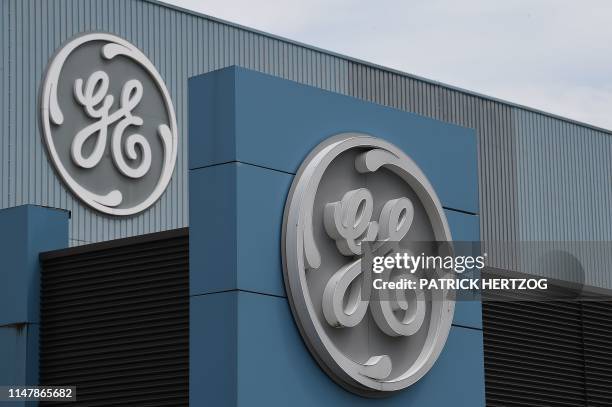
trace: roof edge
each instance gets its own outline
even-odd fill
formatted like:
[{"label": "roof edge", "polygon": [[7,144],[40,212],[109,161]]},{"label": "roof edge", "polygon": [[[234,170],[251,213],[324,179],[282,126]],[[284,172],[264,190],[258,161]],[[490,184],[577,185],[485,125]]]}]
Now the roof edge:
[{"label": "roof edge", "polygon": [[185,13],[199,17],[222,24],[247,31],[294,45],[340,58],[348,61],[427,83],[436,86],[456,91],[471,96],[498,103],[511,107],[542,115],[576,125],[604,133],[608,135],[612,135],[612,129],[607,129],[602,127],[566,117],[539,109],[509,101],[438,81],[430,79],[396,69],[388,67],[364,60],[304,43],[284,37],[279,35],[273,34],[219,18],[159,0],[142,0],[142,1]]}]

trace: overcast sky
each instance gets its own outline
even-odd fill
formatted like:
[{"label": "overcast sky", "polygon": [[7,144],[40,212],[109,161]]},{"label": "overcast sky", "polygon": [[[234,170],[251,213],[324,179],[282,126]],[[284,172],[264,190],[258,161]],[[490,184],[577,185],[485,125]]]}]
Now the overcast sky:
[{"label": "overcast sky", "polygon": [[164,0],[176,5],[308,44],[424,77],[564,116],[612,130],[612,0],[602,0],[386,0]]}]

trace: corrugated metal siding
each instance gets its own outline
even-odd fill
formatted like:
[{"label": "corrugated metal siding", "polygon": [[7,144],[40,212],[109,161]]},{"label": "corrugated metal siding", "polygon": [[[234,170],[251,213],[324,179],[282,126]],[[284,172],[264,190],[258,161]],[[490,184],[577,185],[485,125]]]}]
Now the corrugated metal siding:
[{"label": "corrugated metal siding", "polygon": [[71,385],[77,387],[77,403],[47,403],[51,405],[103,406],[114,405],[139,406],[188,406],[189,378],[189,264],[188,229],[170,231],[84,246],[42,254],[40,349],[40,382],[50,385]]},{"label": "corrugated metal siding", "polygon": [[[610,266],[612,262],[612,204],[612,137],[588,128],[525,111],[516,110],[517,167],[518,193],[517,210],[521,215],[518,220],[521,241],[564,241],[563,249],[578,259],[586,273],[586,284],[595,286],[611,288]],[[525,269],[535,270],[538,259],[533,257],[521,259],[521,266]],[[583,241],[592,241],[587,246]],[[558,278],[569,278],[566,274]]]},{"label": "corrugated metal siding", "polygon": [[[351,95],[366,100],[387,105],[444,121],[476,129],[479,137],[479,189],[480,211],[482,215],[481,234],[484,240],[512,242],[518,240],[517,217],[517,167],[514,113],[515,108],[501,103],[397,74],[382,72],[378,69],[351,62]],[[502,248],[487,247],[493,267],[517,269],[516,258],[510,251],[504,249],[508,247],[505,243]]]},{"label": "corrugated metal siding", "polygon": [[[186,81],[188,77],[235,64],[292,80],[476,129],[479,137],[481,229],[483,239],[491,241],[513,241],[519,238],[539,239],[542,231],[556,239],[589,239],[612,240],[612,214],[608,204],[612,196],[612,137],[608,133],[396,72],[379,68],[339,56],[148,1],[104,0],[3,0],[2,27],[10,32],[2,40],[3,51],[2,142],[1,206],[5,207],[28,203],[65,208],[72,211],[71,238],[74,245],[181,227],[188,224]],[[166,194],[148,212],[126,219],[115,219],[103,216],[81,205],[59,182],[46,158],[37,124],[37,91],[47,61],[57,47],[76,33],[95,30],[109,31],[126,38],[141,48],[155,64],[166,81],[176,107],[180,136],[180,150],[175,174]],[[567,166],[554,167],[569,203],[550,208],[559,199],[546,181],[553,154],[568,154]],[[497,251],[491,247],[493,266],[519,270],[516,258],[511,251]],[[602,286],[612,287],[612,275],[600,276]]]},{"label": "corrugated metal siding", "polygon": [[612,154],[612,137],[587,128],[524,111],[517,111],[516,132],[519,152],[517,156],[520,184],[519,194],[524,198],[520,201],[520,209],[524,216],[520,219],[521,238],[525,240],[612,240],[612,236],[610,200],[612,196],[612,171],[610,165]]},{"label": "corrugated metal siding", "polygon": [[[7,92],[3,92],[3,114],[10,116],[3,122],[2,143],[2,208],[29,203],[68,209],[72,212],[71,244],[76,245],[186,226],[188,222],[186,84],[189,76],[236,64],[345,94],[348,82],[347,61],[288,43],[181,12],[170,8],[142,1],[68,0],[48,1],[22,0],[6,0],[1,3],[8,12],[1,14],[10,35],[3,36],[3,47],[10,48],[3,55],[3,65],[9,65],[3,76],[3,84],[7,84]],[[48,60],[60,45],[79,32],[99,30],[113,32],[129,40],[141,48],[155,64],[166,82],[175,104],[180,136],[180,148],[175,175],[165,194],[150,210],[136,216],[124,219],[113,219],[91,210],[73,197],[59,181],[47,159],[38,127],[37,92]],[[20,106],[10,110],[4,106]]]},{"label": "corrugated metal siding", "polygon": [[9,194],[8,187],[10,182],[9,167],[10,169],[9,152],[9,122],[8,117],[9,113],[9,103],[10,97],[8,84],[10,83],[11,72],[9,68],[11,37],[9,6],[8,2],[4,1],[0,3],[0,34],[1,51],[0,54],[0,118],[0,160],[3,160],[0,164],[0,208],[5,208],[9,206]]}]

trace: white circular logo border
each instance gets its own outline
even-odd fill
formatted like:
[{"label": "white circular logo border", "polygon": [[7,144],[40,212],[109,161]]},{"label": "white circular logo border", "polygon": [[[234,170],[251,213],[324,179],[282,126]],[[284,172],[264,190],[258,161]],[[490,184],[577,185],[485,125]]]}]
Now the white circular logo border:
[{"label": "white circular logo border", "polygon": [[[131,43],[124,39],[113,34],[101,32],[95,32],[80,35],[67,42],[56,52],[48,66],[45,73],[40,95],[41,123],[44,142],[54,167],[62,180],[78,198],[89,206],[99,211],[110,215],[121,216],[127,216],[136,214],[145,210],[154,204],[164,193],[172,177],[176,163],[178,151],[178,129],[174,107],[169,93],[161,76],[153,64],[144,53]],[[144,201],[130,208],[115,208],[101,204],[95,194],[81,186],[69,173],[61,162],[53,141],[51,129],[50,114],[59,117],[62,122],[64,117],[58,107],[56,91],[60,74],[67,57],[78,47],[90,41],[104,41],[118,45],[126,49],[123,55],[132,59],[145,68],[154,80],[163,97],[170,121],[169,125],[172,138],[171,143],[171,150],[164,158],[164,165],[159,179],[153,191]]]},{"label": "white circular logo border", "polygon": [[353,362],[338,349],[327,335],[315,313],[305,275],[305,262],[316,265],[320,262],[312,234],[312,210],[319,183],[326,169],[337,156],[350,149],[368,147],[385,150],[397,158],[389,169],[405,181],[416,193],[428,214],[436,241],[451,242],[452,238],[443,208],[431,184],[415,162],[400,149],[385,140],[361,133],[341,133],[327,139],[315,147],[302,163],[292,183],[285,205],[281,243],[284,283],[294,319],[309,350],[323,370],[340,385],[350,391],[363,396],[372,397],[385,396],[414,384],[429,371],[442,351],[451,328],[456,303],[450,296],[442,295],[443,300],[432,302],[432,314],[439,315],[440,322],[428,336],[428,340],[412,367],[400,376],[400,380],[388,381],[378,381],[360,374],[352,366]]}]

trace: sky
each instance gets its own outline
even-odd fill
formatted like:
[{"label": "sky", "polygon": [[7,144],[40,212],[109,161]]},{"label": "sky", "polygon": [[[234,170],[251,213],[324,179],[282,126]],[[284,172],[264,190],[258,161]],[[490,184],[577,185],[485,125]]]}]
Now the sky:
[{"label": "sky", "polygon": [[166,2],[303,43],[434,80],[612,130],[612,0],[602,0],[376,0],[163,0]]}]

